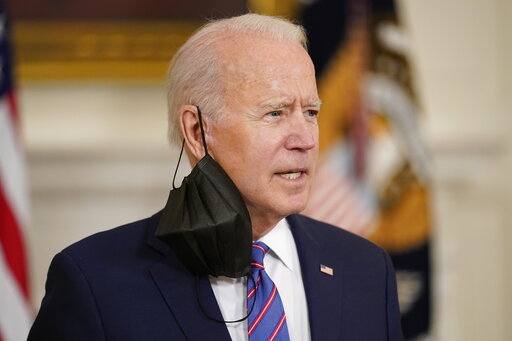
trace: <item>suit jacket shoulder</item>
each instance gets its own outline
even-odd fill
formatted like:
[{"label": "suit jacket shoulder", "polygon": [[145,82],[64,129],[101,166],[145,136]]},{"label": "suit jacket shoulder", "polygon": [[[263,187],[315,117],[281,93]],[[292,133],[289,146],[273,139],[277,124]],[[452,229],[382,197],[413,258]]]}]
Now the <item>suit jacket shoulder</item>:
[{"label": "suit jacket shoulder", "polygon": [[121,255],[125,256],[135,255],[134,251],[141,248],[141,245],[144,245],[148,236],[148,231],[151,227],[153,220],[157,219],[158,214],[151,217],[130,223],[108,230],[96,233],[72,244],[61,251],[69,256],[78,258],[77,260],[85,258],[93,259],[98,258],[104,259],[105,256],[109,258],[116,255]]},{"label": "suit jacket shoulder", "polygon": [[401,330],[396,287],[396,281],[390,258],[384,250],[366,239],[334,226],[300,215],[293,215],[287,217],[298,249],[309,312],[312,337],[315,340],[387,340],[398,341],[403,340]]},{"label": "suit jacket shoulder", "polygon": [[[195,277],[191,275],[173,255],[169,247],[154,237],[154,232],[159,219],[159,213],[152,217],[93,235],[71,245],[55,256],[49,269],[46,286],[46,293],[37,317],[31,329],[28,340],[200,340],[208,331],[219,340],[229,340],[225,326],[206,319],[196,304]],[[207,279],[201,279],[199,283],[204,306],[215,316],[218,308],[210,288],[206,287]]]}]

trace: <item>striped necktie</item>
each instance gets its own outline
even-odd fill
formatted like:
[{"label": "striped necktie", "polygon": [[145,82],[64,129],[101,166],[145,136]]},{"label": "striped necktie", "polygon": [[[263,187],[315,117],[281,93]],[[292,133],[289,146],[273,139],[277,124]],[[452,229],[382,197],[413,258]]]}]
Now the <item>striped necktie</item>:
[{"label": "striped necktie", "polygon": [[250,341],[271,340],[289,341],[289,337],[284,308],[275,284],[270,278],[265,270],[263,259],[269,248],[269,247],[262,242],[253,242],[252,248],[251,275],[254,281],[248,280],[247,306],[249,311],[254,303],[254,307],[248,318],[248,335]]}]

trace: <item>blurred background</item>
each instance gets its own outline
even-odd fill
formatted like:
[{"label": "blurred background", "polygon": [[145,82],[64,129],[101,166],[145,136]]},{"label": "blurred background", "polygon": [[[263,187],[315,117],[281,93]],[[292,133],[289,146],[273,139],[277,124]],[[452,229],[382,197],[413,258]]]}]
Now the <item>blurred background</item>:
[{"label": "blurred background", "polygon": [[[43,296],[47,270],[53,256],[66,246],[90,234],[152,215],[165,205],[179,151],[167,142],[165,75],[170,58],[187,37],[207,19],[252,12],[284,16],[303,24],[307,30],[323,103],[320,119],[321,153],[318,178],[306,213],[367,237],[389,250],[396,267],[404,332],[408,340],[512,340],[512,268],[506,259],[511,259],[512,175],[512,2],[505,0],[396,1],[258,0],[121,1],[77,0],[13,0],[2,3],[0,115],[0,341],[23,340]],[[191,169],[182,162],[179,178]]]}]

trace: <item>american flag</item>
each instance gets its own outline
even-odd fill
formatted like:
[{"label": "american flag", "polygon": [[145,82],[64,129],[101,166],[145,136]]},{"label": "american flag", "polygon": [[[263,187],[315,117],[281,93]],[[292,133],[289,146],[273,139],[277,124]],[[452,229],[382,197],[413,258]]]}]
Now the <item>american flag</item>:
[{"label": "american flag", "polygon": [[25,241],[29,211],[28,202],[29,204],[25,175],[25,170],[19,130],[19,121],[15,106],[11,68],[12,67],[9,42],[9,30],[5,10],[4,3],[0,1],[0,341],[18,341],[26,339],[32,319],[32,310],[30,304],[26,246]]},{"label": "american flag", "polygon": [[365,188],[363,183],[359,182],[347,170],[347,165],[350,152],[348,147],[337,143],[327,152],[323,154],[317,166],[317,172],[312,184],[312,188],[309,202],[304,214],[336,226],[342,227],[354,233],[362,235],[367,235],[374,225],[374,221],[377,215],[375,205],[371,193]]}]

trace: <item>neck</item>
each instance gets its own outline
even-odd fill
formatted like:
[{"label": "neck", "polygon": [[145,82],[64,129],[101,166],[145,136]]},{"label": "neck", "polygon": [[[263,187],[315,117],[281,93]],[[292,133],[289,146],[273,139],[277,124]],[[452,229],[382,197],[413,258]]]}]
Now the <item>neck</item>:
[{"label": "neck", "polygon": [[251,217],[252,227],[252,235],[253,241],[256,241],[260,239],[274,228],[277,224],[283,217],[281,217],[270,219],[259,219]]}]

